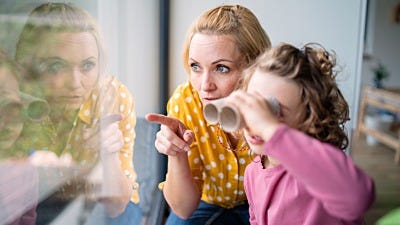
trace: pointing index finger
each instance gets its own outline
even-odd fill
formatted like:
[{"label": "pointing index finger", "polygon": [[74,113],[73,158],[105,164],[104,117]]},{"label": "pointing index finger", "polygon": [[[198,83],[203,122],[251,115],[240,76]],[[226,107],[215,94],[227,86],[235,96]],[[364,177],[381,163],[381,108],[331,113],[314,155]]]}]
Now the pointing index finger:
[{"label": "pointing index finger", "polygon": [[[155,123],[161,124],[167,126],[171,128],[177,128],[177,124],[180,122],[177,119],[166,116],[161,114],[154,113],[150,113],[145,116],[146,120],[150,122]],[[177,129],[172,129],[175,130]]]},{"label": "pointing index finger", "polygon": [[151,113],[146,115],[146,120],[150,122],[157,123],[164,125],[168,127],[180,137],[181,137],[182,139],[183,135],[187,129],[185,125],[179,120],[175,118],[169,117],[161,114]]},{"label": "pointing index finger", "polygon": [[179,148],[186,150],[184,151],[189,151],[189,146],[192,142],[194,138],[194,135],[192,131],[187,129],[185,125],[179,120],[175,118],[169,117],[161,114],[151,113],[145,116],[146,120],[153,123],[157,123],[165,126],[169,128],[169,130],[170,130],[176,134],[179,139],[174,139],[174,141],[172,141],[175,146],[184,146]]}]

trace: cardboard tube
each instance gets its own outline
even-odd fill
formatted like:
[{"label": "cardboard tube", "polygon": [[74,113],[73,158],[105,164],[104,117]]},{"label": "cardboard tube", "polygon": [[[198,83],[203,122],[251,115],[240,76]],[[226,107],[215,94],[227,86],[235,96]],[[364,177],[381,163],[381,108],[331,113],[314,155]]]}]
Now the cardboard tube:
[{"label": "cardboard tube", "polygon": [[44,119],[49,114],[50,110],[49,104],[44,100],[30,95],[22,92],[20,92],[20,96],[23,103],[23,112],[26,117],[34,121],[40,121]]},{"label": "cardboard tube", "polygon": [[[238,109],[234,106],[228,105],[224,105],[220,110],[219,121],[221,125],[222,128],[227,132],[232,132],[240,129],[244,127],[245,123],[243,118]],[[275,97],[270,97],[267,99],[265,99],[266,103],[270,105],[274,111],[277,116],[280,115],[280,108],[279,103],[276,99]]]},{"label": "cardboard tube", "polygon": [[224,101],[224,98],[222,98],[212,101],[211,101],[205,104],[203,110],[203,114],[208,123],[213,124],[213,125],[218,123],[219,122],[219,118],[220,110],[223,105]]},{"label": "cardboard tube", "polygon": [[236,107],[228,105],[222,107],[220,112],[219,121],[221,125],[222,128],[227,132],[232,132],[241,128],[244,127],[244,121],[239,111]]}]

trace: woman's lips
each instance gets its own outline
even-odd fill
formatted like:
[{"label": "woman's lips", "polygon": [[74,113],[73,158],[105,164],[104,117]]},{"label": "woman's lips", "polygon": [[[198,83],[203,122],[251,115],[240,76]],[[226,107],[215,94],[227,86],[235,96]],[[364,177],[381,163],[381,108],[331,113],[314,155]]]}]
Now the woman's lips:
[{"label": "woman's lips", "polygon": [[61,97],[61,98],[68,102],[72,102],[75,103],[80,102],[82,101],[82,97],[80,96],[65,96]]},{"label": "woman's lips", "polygon": [[218,99],[220,98],[202,98],[202,102],[205,103],[207,103]]}]

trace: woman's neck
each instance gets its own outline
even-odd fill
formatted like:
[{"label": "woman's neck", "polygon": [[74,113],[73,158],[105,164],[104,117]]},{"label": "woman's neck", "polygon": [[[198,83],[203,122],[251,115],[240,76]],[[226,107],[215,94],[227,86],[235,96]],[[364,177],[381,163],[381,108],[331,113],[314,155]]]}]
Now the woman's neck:
[{"label": "woman's neck", "polygon": [[50,116],[51,120],[55,123],[72,123],[75,119],[77,115],[78,111],[78,109],[75,110],[71,109],[71,110],[64,108],[62,109],[54,107],[50,114]]},{"label": "woman's neck", "polygon": [[239,141],[240,140],[231,133],[226,133],[227,137],[229,140],[230,144],[232,148],[236,149],[237,145]]}]

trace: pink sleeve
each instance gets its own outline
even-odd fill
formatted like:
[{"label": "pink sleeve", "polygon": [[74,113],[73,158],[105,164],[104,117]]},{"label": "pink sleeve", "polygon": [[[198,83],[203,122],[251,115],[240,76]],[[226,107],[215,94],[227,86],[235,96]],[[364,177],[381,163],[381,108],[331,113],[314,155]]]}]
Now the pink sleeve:
[{"label": "pink sleeve", "polygon": [[282,124],[277,130],[265,146],[265,154],[270,156],[279,160],[285,168],[293,177],[304,185],[311,195],[320,200],[327,211],[334,216],[348,220],[356,219],[366,211],[374,201],[375,195],[374,184],[372,179],[354,164],[351,158],[339,149],[329,144],[321,142],[299,131],[290,128]]}]

